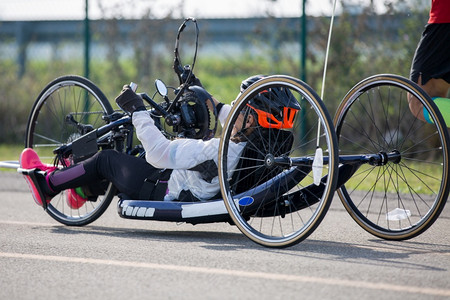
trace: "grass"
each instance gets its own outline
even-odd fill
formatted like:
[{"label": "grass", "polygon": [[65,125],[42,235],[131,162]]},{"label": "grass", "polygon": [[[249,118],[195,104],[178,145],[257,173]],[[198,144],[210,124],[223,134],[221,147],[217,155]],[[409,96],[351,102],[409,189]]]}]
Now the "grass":
[{"label": "grass", "polygon": [[20,154],[24,148],[24,146],[22,145],[14,145],[0,144],[0,161],[18,161],[19,159]]},{"label": "grass", "polygon": [[364,191],[369,191],[385,192],[387,188],[388,193],[412,193],[411,189],[420,194],[430,194],[434,191],[438,191],[441,184],[442,173],[442,168],[432,164],[424,162],[408,162],[407,167],[402,167],[401,171],[393,165],[387,168],[383,167],[373,167],[369,165],[363,165],[345,185],[349,191],[354,189]]},{"label": "grass", "polygon": [[[0,162],[3,161],[19,161],[19,158],[20,154],[24,148],[24,146],[22,145],[14,145],[0,144]],[[16,169],[8,168],[0,168],[0,172],[16,172]]]}]

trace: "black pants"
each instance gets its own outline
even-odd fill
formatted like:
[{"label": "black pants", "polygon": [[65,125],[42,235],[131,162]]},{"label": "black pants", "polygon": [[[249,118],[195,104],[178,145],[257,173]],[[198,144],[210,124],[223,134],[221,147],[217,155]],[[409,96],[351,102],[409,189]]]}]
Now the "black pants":
[{"label": "black pants", "polygon": [[140,194],[146,178],[155,175],[155,172],[160,172],[160,170],[147,163],[144,159],[124,154],[114,150],[105,150],[100,151],[90,158],[80,163],[61,170],[56,171],[49,176],[49,183],[51,188],[57,192],[67,189],[83,186],[100,186],[103,179],[112,182],[119,192],[125,194],[133,199],[140,199]]}]

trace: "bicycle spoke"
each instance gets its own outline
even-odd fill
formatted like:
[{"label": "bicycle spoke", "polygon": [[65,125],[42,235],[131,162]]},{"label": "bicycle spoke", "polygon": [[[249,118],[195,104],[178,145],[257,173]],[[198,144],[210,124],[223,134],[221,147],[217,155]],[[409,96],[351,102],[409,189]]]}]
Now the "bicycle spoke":
[{"label": "bicycle spoke", "polygon": [[371,233],[387,239],[402,239],[414,237],[427,229],[437,217],[448,194],[448,187],[441,183],[446,181],[446,174],[443,170],[448,168],[448,132],[441,127],[421,121],[411,113],[408,103],[408,95],[414,95],[427,107],[429,98],[423,97],[413,83],[396,75],[377,75],[366,79],[354,87],[342,101],[335,118],[341,154],[376,154],[382,156],[388,153],[398,153],[397,160],[390,160],[369,166],[363,165],[341,189],[338,194],[350,215],[365,229]]}]

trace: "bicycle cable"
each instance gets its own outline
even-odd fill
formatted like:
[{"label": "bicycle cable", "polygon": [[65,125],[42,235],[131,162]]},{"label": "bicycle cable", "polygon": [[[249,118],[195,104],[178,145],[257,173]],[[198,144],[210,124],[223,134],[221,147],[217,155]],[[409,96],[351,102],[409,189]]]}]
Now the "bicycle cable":
[{"label": "bicycle cable", "polygon": [[[191,79],[195,65],[197,56],[198,48],[199,33],[199,29],[198,24],[196,18],[190,17],[185,19],[183,23],[179,27],[175,43],[174,54],[174,62],[173,67],[175,72],[178,76],[180,84],[187,82]],[[196,34],[194,55],[192,64],[190,68],[190,71],[187,77],[183,83],[182,75],[185,70],[181,63],[180,55],[178,50],[179,46],[179,42],[181,34],[186,27],[186,25],[189,21],[193,22],[195,25]]]},{"label": "bicycle cable", "polygon": [[[313,172],[313,176],[314,184],[319,185],[321,180],[322,175],[323,163],[323,151],[319,144],[320,140],[320,134],[321,124],[319,119],[318,121],[317,139],[316,146],[316,150],[312,166]],[[337,0],[334,0],[333,8],[332,13],[330,24],[328,37],[325,56],[323,76],[322,81],[321,96],[322,102],[324,99],[325,82],[326,76],[328,59],[333,25]]]}]

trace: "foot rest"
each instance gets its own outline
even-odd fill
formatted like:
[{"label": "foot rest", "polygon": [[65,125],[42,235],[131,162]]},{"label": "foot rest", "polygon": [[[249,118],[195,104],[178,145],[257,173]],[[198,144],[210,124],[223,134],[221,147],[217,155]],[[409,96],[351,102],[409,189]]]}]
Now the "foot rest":
[{"label": "foot rest", "polygon": [[[36,174],[41,173],[39,174],[45,175],[45,172],[35,168],[31,169],[24,169],[19,167],[18,169],[17,167],[17,172],[21,173],[25,176],[28,176],[33,182],[36,189],[39,194],[40,198],[45,200],[46,199],[45,195],[42,191],[38,183],[38,181],[36,175]],[[42,205],[45,211],[46,209],[47,211],[47,201],[42,201]]]}]

